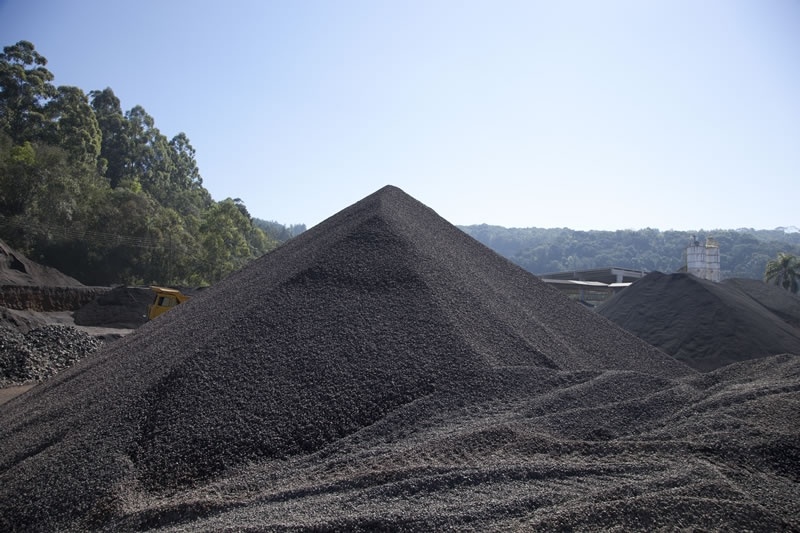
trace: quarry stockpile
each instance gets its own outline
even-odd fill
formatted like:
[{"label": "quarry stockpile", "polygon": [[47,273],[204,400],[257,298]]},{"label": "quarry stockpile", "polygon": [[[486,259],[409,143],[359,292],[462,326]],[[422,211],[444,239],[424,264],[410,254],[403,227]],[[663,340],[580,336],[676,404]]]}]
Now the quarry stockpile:
[{"label": "quarry stockpile", "polygon": [[13,285],[61,287],[84,287],[79,281],[62,273],[56,269],[38,264],[12,248],[6,243],[0,239],[0,286]]},{"label": "quarry stockpile", "polygon": [[789,354],[700,374],[574,302],[475,241],[399,189],[388,186],[345,209],[190,300],[0,408],[0,530],[29,531],[98,529],[111,531],[330,530],[405,530],[658,529],[797,529],[800,525],[798,481],[799,361]]},{"label": "quarry stockpile", "polygon": [[696,369],[703,371],[713,370],[735,362],[785,353],[800,354],[800,299],[779,287],[754,280],[734,279],[716,283],[683,273],[669,274],[652,272],[599,307],[598,313],[644,340]]},{"label": "quarry stockpile", "polygon": [[114,288],[103,293],[93,300],[75,311],[73,315],[75,324],[86,326],[95,326],[125,328],[135,329],[147,321],[148,304],[153,303],[154,293],[149,287],[130,287],[125,286]]},{"label": "quarry stockpile", "polygon": [[0,240],[0,307],[18,310],[29,310],[46,312],[53,311],[69,311],[77,309],[86,304],[108,289],[85,286],[75,279],[53,268],[38,264]]},{"label": "quarry stockpile", "polygon": [[23,334],[13,329],[0,327],[0,387],[28,384],[43,380],[72,365],[82,358],[93,352],[101,345],[101,341],[69,326],[52,324],[35,328]]}]

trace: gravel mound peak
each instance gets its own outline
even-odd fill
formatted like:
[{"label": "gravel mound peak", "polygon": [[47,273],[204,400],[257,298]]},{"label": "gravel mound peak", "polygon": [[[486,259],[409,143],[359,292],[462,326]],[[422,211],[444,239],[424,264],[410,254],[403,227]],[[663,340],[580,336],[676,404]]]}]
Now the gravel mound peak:
[{"label": "gravel mound peak", "polygon": [[577,304],[482,245],[397,188],[388,186],[347,208],[193,298],[6,405],[0,412],[0,530],[442,530],[618,529],[798,527],[797,458],[797,359],[787,355],[759,368],[758,377],[744,366],[729,391],[725,375],[703,376]]}]

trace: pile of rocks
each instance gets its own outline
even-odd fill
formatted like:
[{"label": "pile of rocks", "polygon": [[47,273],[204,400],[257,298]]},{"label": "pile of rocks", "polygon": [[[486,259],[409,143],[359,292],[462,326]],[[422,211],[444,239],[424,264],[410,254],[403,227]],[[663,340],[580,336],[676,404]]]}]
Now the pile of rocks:
[{"label": "pile of rocks", "polygon": [[612,298],[598,308],[598,313],[647,342],[695,369],[706,372],[737,362],[786,353],[800,354],[800,299],[777,286],[769,285],[757,280],[734,279],[716,283],[684,273],[667,274],[652,272]]},{"label": "pile of rocks", "polygon": [[0,338],[0,387],[10,386],[42,381],[62,370],[71,366],[84,357],[92,353],[102,345],[102,341],[72,327],[64,325],[53,324],[34,329],[25,334],[9,328],[3,328]]},{"label": "pile of rocks", "polygon": [[800,355],[780,355],[748,360],[703,375],[583,307],[474,240],[399,189],[387,187],[332,216],[177,307],[29,391],[0,411],[0,531],[441,531],[655,531],[659,530],[800,531]]}]

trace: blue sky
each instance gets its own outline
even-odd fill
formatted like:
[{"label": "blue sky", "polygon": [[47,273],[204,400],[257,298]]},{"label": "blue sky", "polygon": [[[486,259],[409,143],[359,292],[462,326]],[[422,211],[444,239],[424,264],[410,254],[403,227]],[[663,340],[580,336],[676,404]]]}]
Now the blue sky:
[{"label": "blue sky", "polygon": [[575,229],[674,229],[687,230],[800,226],[800,2],[789,0],[652,1],[286,0],[139,0],[132,2],[100,0],[0,0],[0,45],[29,39],[46,58],[57,85],[75,85],[86,91],[111,87],[126,110],[141,104],[167,138],[184,131],[195,148],[204,184],[216,200],[240,197],[254,216],[278,222],[316,224],[386,184],[399,186],[456,225],[485,223],[513,227],[567,227]]}]

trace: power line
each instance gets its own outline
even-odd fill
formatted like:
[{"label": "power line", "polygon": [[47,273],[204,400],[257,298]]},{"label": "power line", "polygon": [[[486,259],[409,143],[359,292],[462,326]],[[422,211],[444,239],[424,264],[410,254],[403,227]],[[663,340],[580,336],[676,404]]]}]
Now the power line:
[{"label": "power line", "polygon": [[62,226],[44,223],[28,219],[24,220],[16,217],[7,219],[0,219],[0,225],[5,229],[20,229],[27,232],[45,236],[49,239],[56,240],[80,240],[107,246],[128,246],[149,249],[153,249],[158,247],[151,237],[140,237],[110,232],[104,232],[88,230],[66,225]]}]

